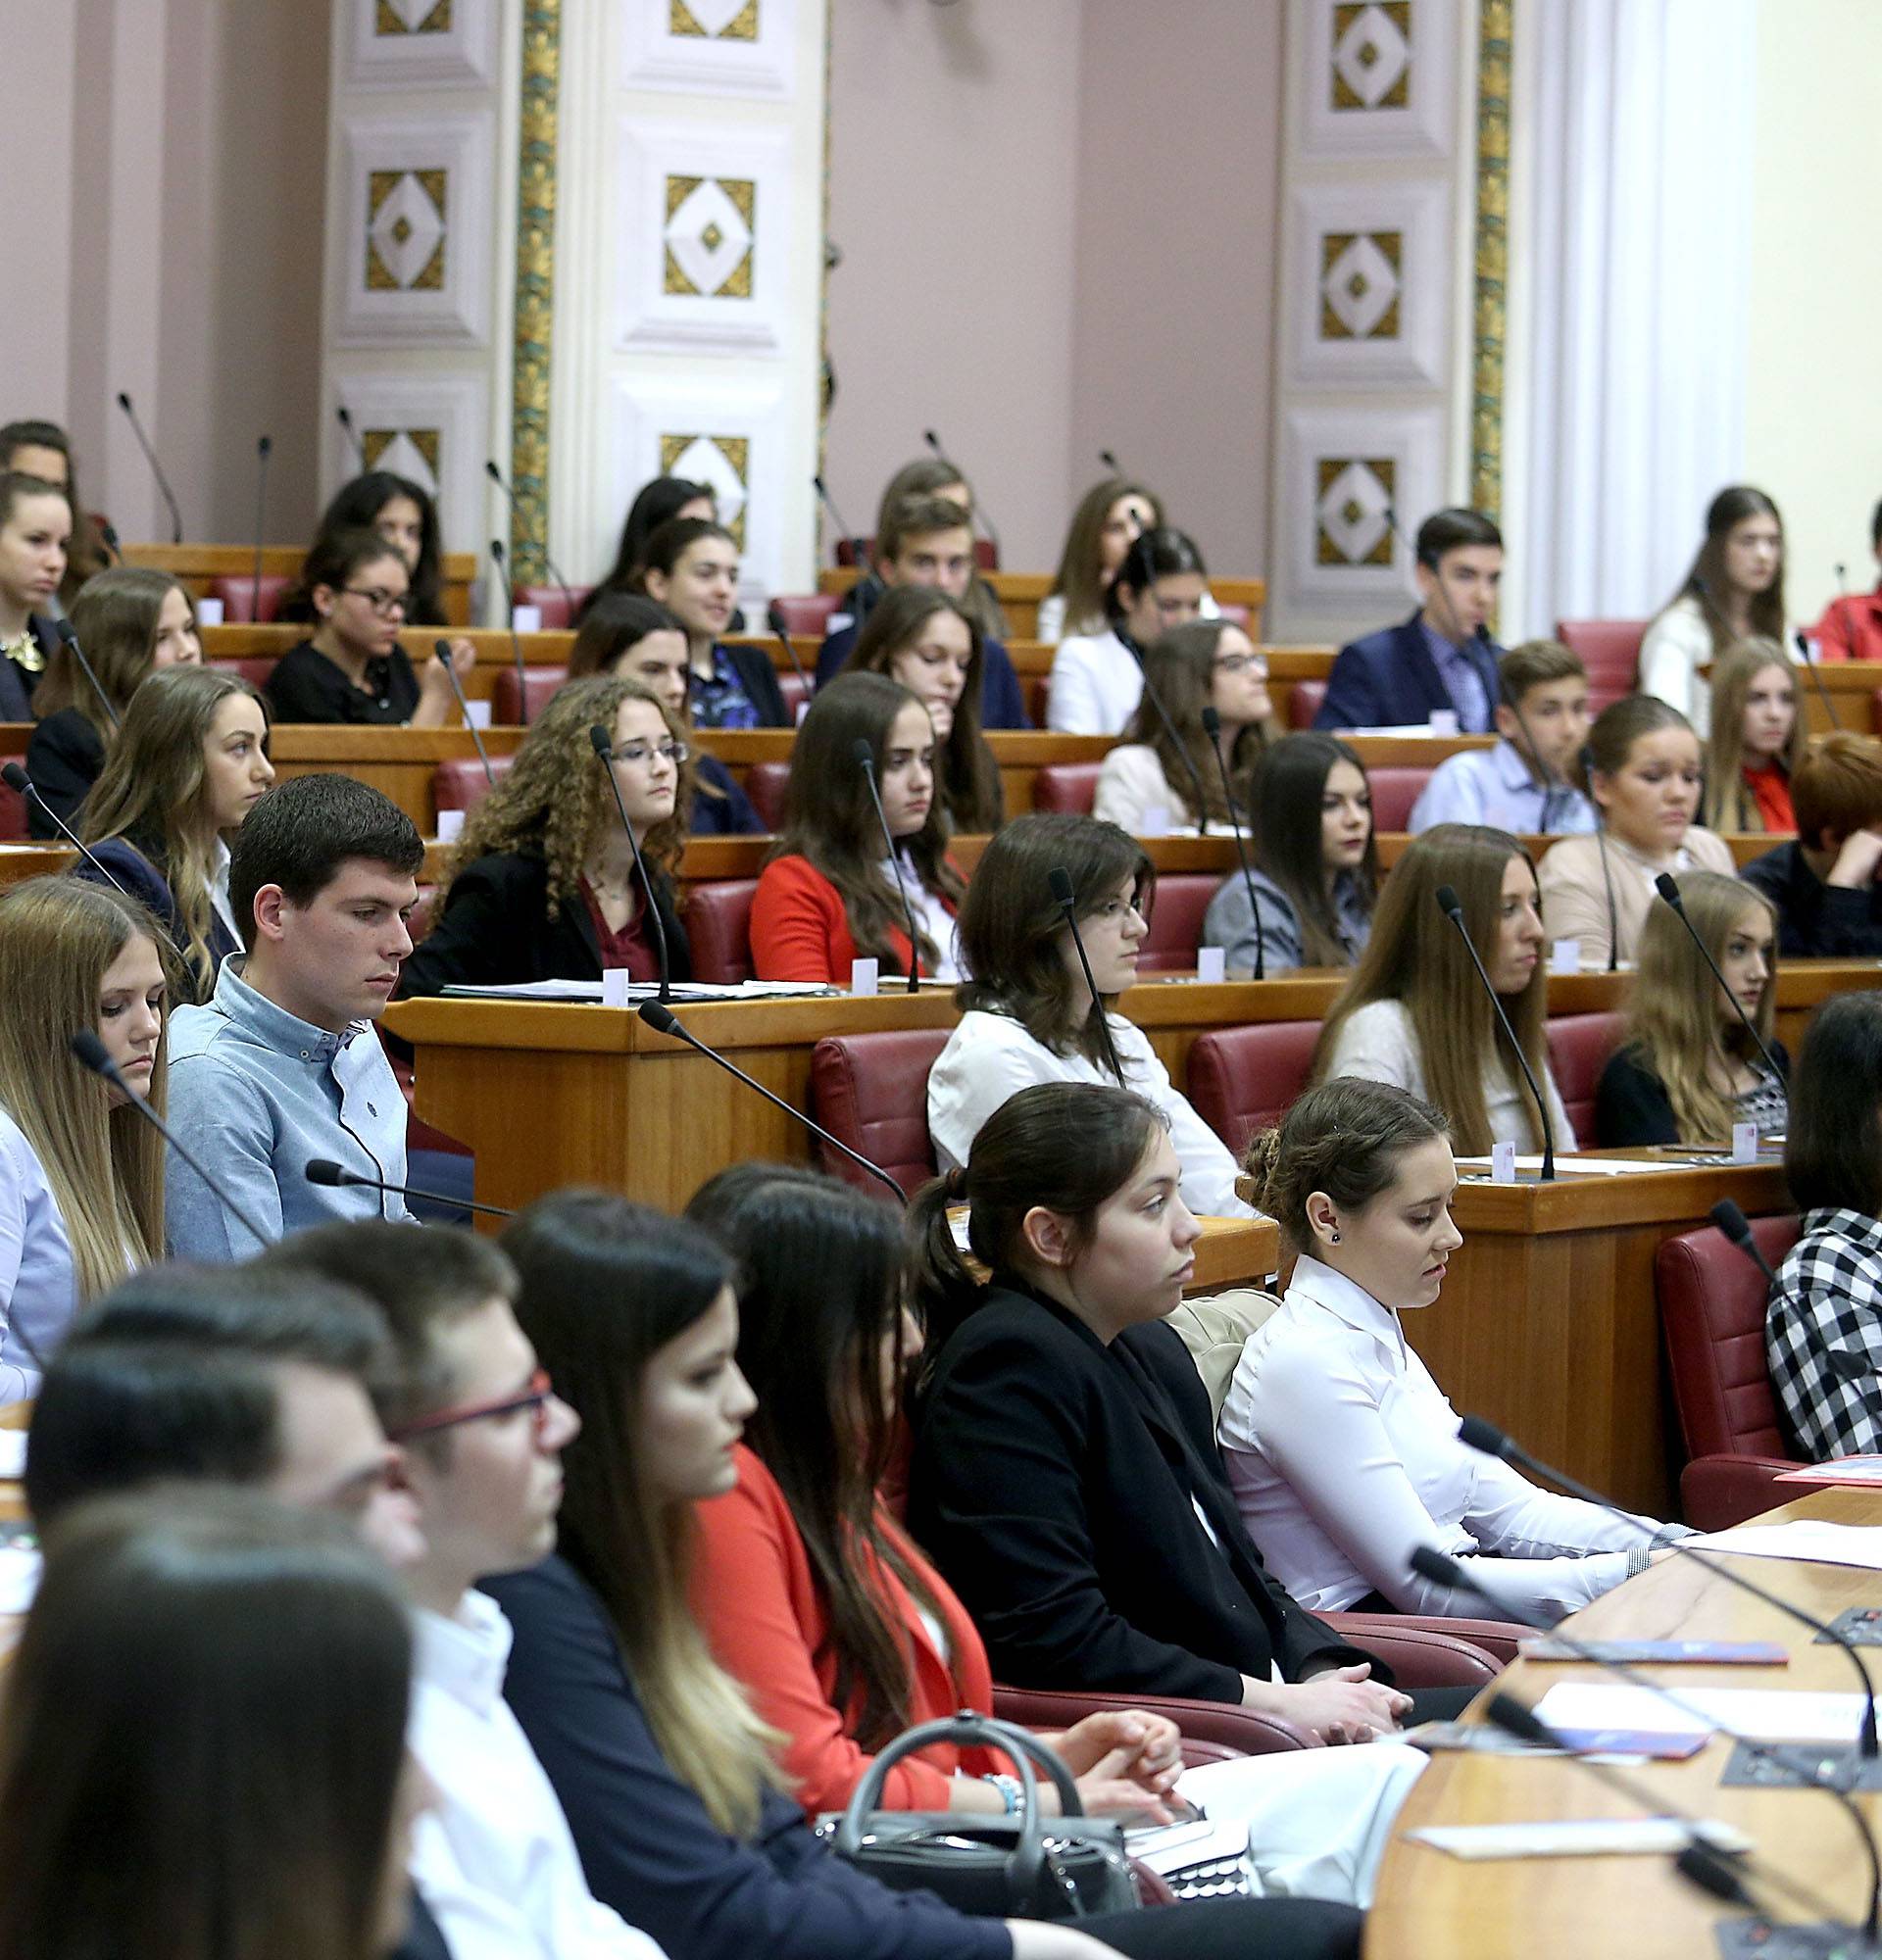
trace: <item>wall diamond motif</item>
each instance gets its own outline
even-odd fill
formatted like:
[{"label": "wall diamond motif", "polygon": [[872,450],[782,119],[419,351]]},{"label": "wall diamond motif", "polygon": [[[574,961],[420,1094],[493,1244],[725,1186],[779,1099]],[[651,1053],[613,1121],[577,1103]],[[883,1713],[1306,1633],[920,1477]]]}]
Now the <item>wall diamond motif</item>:
[{"label": "wall diamond motif", "polygon": [[448,172],[440,168],[415,171],[375,171],[369,173],[366,282],[369,289],[435,291],[443,289],[447,232]]},{"label": "wall diamond motif", "polygon": [[1394,508],[1398,466],[1392,458],[1319,458],[1315,464],[1317,497],[1314,508],[1315,561],[1320,565],[1391,565],[1393,541],[1387,512]]},{"label": "wall diamond motif", "polygon": [[750,440],[742,437],[661,433],[659,440],[661,473],[707,484],[713,490],[720,524],[730,532],[742,553],[745,548],[745,515],[749,499]]},{"label": "wall diamond motif", "polygon": [[470,373],[448,375],[358,367],[347,362],[345,371],[329,375],[326,425],[336,436],[327,458],[327,495],[360,467],[350,444],[339,438],[333,409],[345,405],[358,431],[367,468],[386,469],[414,480],[436,498],[446,549],[481,551],[485,536],[483,458],[489,453],[487,383],[481,375]]},{"label": "wall diamond motif", "polygon": [[[489,85],[496,73],[496,0],[328,0],[345,51],[344,86],[384,90],[426,86],[467,87]],[[341,14],[351,18],[341,26]]]},{"label": "wall diamond motif", "polygon": [[668,175],[665,180],[666,222],[663,289],[668,294],[748,299],[753,296],[753,261],[755,248],[757,184],[751,179]]},{"label": "wall diamond motif", "polygon": [[794,92],[799,0],[584,0],[589,7],[613,6],[617,19],[622,87],[649,89],[722,98],[727,95],[788,99]]},{"label": "wall diamond motif", "polygon": [[1450,156],[1459,136],[1454,122],[1459,61],[1458,35],[1461,17],[1476,11],[1453,0],[1289,0],[1289,42],[1300,110],[1299,141],[1303,155],[1355,160],[1361,156]]},{"label": "wall diamond motif", "polygon": [[453,0],[376,0],[374,33],[381,36],[449,33],[452,28]]},{"label": "wall diamond motif", "polygon": [[362,430],[362,447],[367,470],[387,470],[417,483],[435,499],[440,486],[441,430],[434,428],[368,428]]},{"label": "wall diamond motif", "polygon": [[669,32],[675,36],[755,42],[759,34],[759,0],[670,0]]},{"label": "wall diamond motif", "polygon": [[1400,283],[1403,262],[1403,238],[1400,232],[1387,230],[1374,233],[1327,233],[1321,237],[1320,339],[1397,340],[1400,330]]},{"label": "wall diamond motif", "polygon": [[488,270],[491,240],[491,145],[494,118],[487,114],[394,122],[368,115],[342,119],[342,169],[345,184],[343,243],[329,261],[334,344],[357,346],[418,341],[432,347],[480,343],[486,334],[490,302]]},{"label": "wall diamond motif", "polygon": [[1334,10],[1330,87],[1332,108],[1343,111],[1404,108],[1410,101],[1412,61],[1412,0],[1362,0],[1362,4],[1340,4]]}]

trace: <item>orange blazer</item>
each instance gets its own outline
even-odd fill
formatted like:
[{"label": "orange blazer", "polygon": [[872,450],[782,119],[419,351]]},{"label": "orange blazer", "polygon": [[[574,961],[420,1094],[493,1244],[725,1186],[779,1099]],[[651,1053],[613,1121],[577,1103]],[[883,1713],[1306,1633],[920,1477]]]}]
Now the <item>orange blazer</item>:
[{"label": "orange blazer", "polygon": [[[785,1734],[782,1765],[796,1783],[795,1795],[809,1815],[844,1808],[873,1760],[853,1739],[834,1700],[836,1664],[827,1647],[829,1623],[799,1531],[774,1478],[754,1451],[736,1446],[737,1484],[732,1491],[696,1505],[700,1529],[691,1581],[692,1609],[720,1664],[745,1686],[761,1718]],[[938,1604],[953,1662],[952,1671],[931,1642],[908,1590],[872,1555],[859,1561],[894,1626],[905,1631],[912,1675],[910,1726],[966,1709],[992,1711],[992,1684],[983,1643],[962,1604],[884,1513],[884,1528],[894,1533]],[[889,1772],[880,1803],[886,1809],[940,1810],[948,1808],[948,1778],[957,1772],[974,1775],[1009,1769],[1005,1760],[941,1744],[905,1759]]]},{"label": "orange blazer", "polygon": [[[805,858],[794,855],[771,860],[761,873],[751,914],[750,933],[754,975],[760,979],[824,983],[847,988],[858,950],[850,931],[843,899],[833,884]],[[907,933],[899,927],[892,929],[888,940],[905,977],[914,957]],[[944,900],[951,914],[955,907]]]}]

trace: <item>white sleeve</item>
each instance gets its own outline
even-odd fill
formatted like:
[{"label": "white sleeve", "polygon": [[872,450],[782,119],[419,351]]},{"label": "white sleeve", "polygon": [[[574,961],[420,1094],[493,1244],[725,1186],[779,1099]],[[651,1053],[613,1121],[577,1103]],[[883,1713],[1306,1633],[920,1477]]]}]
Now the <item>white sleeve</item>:
[{"label": "white sleeve", "polygon": [[1236,1194],[1237,1162],[1219,1137],[1204,1122],[1184,1096],[1174,1088],[1164,1065],[1140,1029],[1114,1013],[1108,1019],[1128,1086],[1158,1103],[1169,1118],[1171,1143],[1181,1166],[1182,1196],[1191,1210],[1201,1215],[1248,1219],[1262,1215]]},{"label": "white sleeve", "polygon": [[1089,649],[1074,638],[1059,644],[1048,678],[1047,726],[1050,731],[1070,734],[1095,735],[1109,733]]},{"label": "white sleeve", "polygon": [[1599,858],[1600,845],[1597,839],[1567,838],[1552,847],[1542,858],[1537,876],[1546,931],[1550,940],[1577,939],[1583,964],[1605,964],[1610,952],[1611,936],[1606,885]]},{"label": "white sleeve", "polygon": [[1354,1077],[1401,1087],[1420,1096],[1424,1093],[1422,1072],[1404,1011],[1375,1011],[1392,1004],[1375,1003],[1355,1011],[1342,1026],[1325,1071],[1326,1079]]},{"label": "white sleeve", "polygon": [[1093,816],[1114,823],[1132,835],[1142,835],[1145,815],[1152,806],[1162,806],[1168,825],[1191,818],[1186,800],[1176,795],[1167,781],[1154,750],[1146,745],[1129,744],[1111,750],[1101,765],[1094,801]]},{"label": "white sleeve", "polygon": [[1657,697],[1692,719],[1696,682],[1696,662],[1679,614],[1669,609],[1651,624],[1642,642],[1639,665],[1638,692]]},{"label": "white sleeve", "polygon": [[930,1135],[943,1167],[966,1163],[972,1142],[981,1127],[1014,1094],[1036,1083],[1069,1079],[1060,1060],[1016,1024],[998,1015],[972,1012],[960,1023],[932,1068],[927,1085],[927,1106]]}]

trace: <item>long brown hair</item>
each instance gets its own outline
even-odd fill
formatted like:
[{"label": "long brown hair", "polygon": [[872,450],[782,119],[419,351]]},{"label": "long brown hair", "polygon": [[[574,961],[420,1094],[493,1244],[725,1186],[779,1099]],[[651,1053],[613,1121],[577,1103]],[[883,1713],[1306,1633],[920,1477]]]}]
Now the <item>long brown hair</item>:
[{"label": "long brown hair", "polygon": [[[787,787],[782,829],[765,861],[799,856],[828,879],[842,897],[850,932],[860,954],[877,957],[886,973],[903,970],[889,934],[908,929],[901,897],[882,868],[882,831],[856,751],[867,740],[879,779],[893,723],[906,707],[920,705],[912,691],[878,673],[844,673],[820,688],[796,735]],[[908,856],[926,890],[958,905],[967,887],[946,857],[947,821],[942,799],[935,797],[921,830],[896,844]],[[942,954],[923,933],[915,955],[932,970]]]},{"label": "long brown hair", "polygon": [[[1464,926],[1480,959],[1488,965],[1495,954],[1504,872],[1511,857],[1520,857],[1534,876],[1534,863],[1520,842],[1506,832],[1483,826],[1440,824],[1414,838],[1382,888],[1368,944],[1325,1021],[1314,1055],[1312,1081],[1323,1081],[1345,1023],[1358,1008],[1383,999],[1400,1001],[1409,1014],[1427,1096],[1449,1118],[1461,1152],[1475,1154],[1489,1151],[1492,1141],[1483,1083],[1492,1058],[1513,1079],[1519,1072],[1456,929],[1435,904],[1438,889],[1449,884],[1461,902]],[[1539,1081],[1545,1080],[1546,962],[1539,960],[1522,994],[1503,1001],[1523,1054]],[[1525,1103],[1525,1120],[1533,1134],[1536,1119]]]},{"label": "long brown hair", "polygon": [[1162,527],[1164,520],[1161,501],[1143,485],[1114,475],[1092,486],[1079,501],[1069,524],[1059,566],[1048,596],[1058,595],[1064,598],[1064,632],[1066,637],[1104,632],[1107,624],[1106,608],[1107,575],[1101,564],[1100,541],[1111,509],[1124,497],[1140,497],[1151,509],[1150,528]]},{"label": "long brown hair", "polygon": [[84,582],[111,564],[98,522],[86,508],[76,481],[76,467],[67,431],[57,423],[30,418],[0,426],[0,473],[15,471],[14,457],[22,448],[35,447],[53,450],[65,458],[66,477],[63,485],[48,483],[48,487],[65,496],[71,509],[72,528],[67,566],[60,588],[60,601],[69,612]]},{"label": "long brown hair", "polygon": [[[69,609],[72,624],[90,666],[118,713],[122,715],[138,686],[152,671],[159,619],[165,599],[173,590],[189,599],[186,587],[170,574],[147,567],[111,567],[92,576],[80,589]],[[107,744],[117,731],[97,693],[63,641],[50,656],[32,702],[40,720],[65,709],[76,709]]]},{"label": "long brown hair", "polygon": [[[1349,963],[1325,871],[1322,797],[1332,767],[1343,760],[1367,777],[1358,753],[1342,739],[1319,731],[1285,734],[1262,752],[1250,788],[1252,854],[1259,866],[1290,902],[1301,929],[1304,966],[1337,966]],[[1352,873],[1368,915],[1375,907],[1380,879],[1375,829],[1368,833],[1365,854]]]},{"label": "long brown hair", "polygon": [[[1212,699],[1215,659],[1223,632],[1237,629],[1233,622],[1218,618],[1190,621],[1163,633],[1144,653],[1145,692],[1120,737],[1126,743],[1145,744],[1153,750],[1171,789],[1189,803],[1201,782],[1206,820],[1225,826],[1229,821],[1229,803],[1202,717]],[[1223,758],[1237,804],[1245,808],[1249,799],[1249,778],[1268,741],[1279,737],[1279,726],[1271,712],[1264,722],[1241,727]],[[1160,700],[1170,724],[1156,710]]]},{"label": "long brown hair", "polygon": [[1711,679],[1710,730],[1705,746],[1705,783],[1699,822],[1714,831],[1761,832],[1765,826],[1755,797],[1749,795],[1744,777],[1743,718],[1747,698],[1755,681],[1771,667],[1782,668],[1790,682],[1794,710],[1791,735],[1774,760],[1787,779],[1793,778],[1808,750],[1796,668],[1779,641],[1756,638],[1735,643],[1714,667]]},{"label": "long brown hair", "polygon": [[1004,798],[998,766],[979,727],[985,639],[969,610],[938,588],[907,585],[891,587],[871,610],[841,671],[877,673],[892,679],[894,658],[914,645],[936,614],[946,612],[965,623],[970,636],[970,657],[962,697],[956,705],[949,736],[937,745],[937,783],[955,831],[976,833],[996,831],[1004,819]]},{"label": "long brown hair", "polygon": [[1770,516],[1780,527],[1780,554],[1777,573],[1767,590],[1751,596],[1749,613],[1752,635],[1781,642],[1785,631],[1784,556],[1781,514],[1771,497],[1753,486],[1729,486],[1714,497],[1707,512],[1704,541],[1671,604],[1688,597],[1696,602],[1711,639],[1713,660],[1721,659],[1737,638],[1724,610],[1726,590],[1725,550],[1729,533],[1740,522],[1751,516]]}]

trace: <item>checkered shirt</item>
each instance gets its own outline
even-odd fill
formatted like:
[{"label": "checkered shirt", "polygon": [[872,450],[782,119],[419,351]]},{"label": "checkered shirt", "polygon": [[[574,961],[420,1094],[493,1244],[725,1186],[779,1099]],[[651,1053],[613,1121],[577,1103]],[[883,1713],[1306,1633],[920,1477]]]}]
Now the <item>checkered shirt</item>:
[{"label": "checkered shirt", "polygon": [[1766,1314],[1766,1346],[1771,1378],[1786,1417],[1806,1455],[1816,1461],[1882,1450],[1882,1381],[1847,1383],[1834,1372],[1826,1359],[1829,1349],[1852,1349],[1882,1371],[1882,1221],[1841,1207],[1808,1210],[1801,1220],[1802,1236],[1780,1266]]}]

